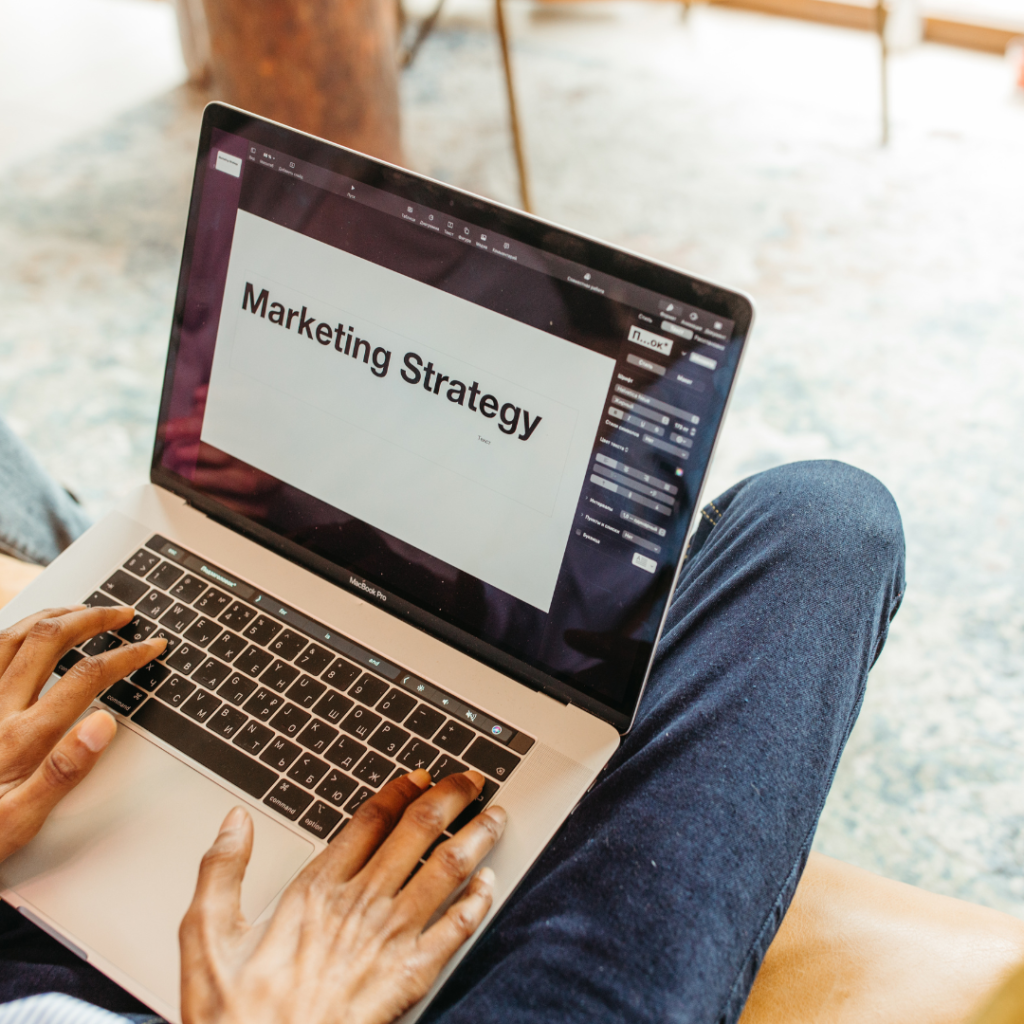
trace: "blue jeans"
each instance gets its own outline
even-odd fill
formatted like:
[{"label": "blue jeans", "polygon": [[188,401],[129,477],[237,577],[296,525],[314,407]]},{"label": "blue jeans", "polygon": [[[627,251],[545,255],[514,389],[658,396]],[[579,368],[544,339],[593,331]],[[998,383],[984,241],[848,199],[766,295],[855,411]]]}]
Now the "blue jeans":
[{"label": "blue jeans", "polygon": [[[840,463],[807,461],[749,477],[707,506],[691,545],[636,724],[595,784],[430,1009],[424,1021],[447,1024],[484,1022],[735,1022],[763,958],[796,889],[835,768],[860,706],[869,669],[879,654],[904,590],[904,543],[899,512],[887,490],[871,476]],[[0,998],[10,999],[41,989],[3,982],[15,970],[0,927]]]}]

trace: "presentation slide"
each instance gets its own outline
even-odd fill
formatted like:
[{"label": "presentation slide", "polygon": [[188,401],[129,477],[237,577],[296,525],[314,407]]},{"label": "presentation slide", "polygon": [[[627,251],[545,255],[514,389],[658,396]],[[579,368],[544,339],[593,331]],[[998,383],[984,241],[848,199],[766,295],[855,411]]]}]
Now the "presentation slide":
[{"label": "presentation slide", "polygon": [[549,608],[615,361],[245,212],[238,211],[202,435],[204,441],[546,612]]}]

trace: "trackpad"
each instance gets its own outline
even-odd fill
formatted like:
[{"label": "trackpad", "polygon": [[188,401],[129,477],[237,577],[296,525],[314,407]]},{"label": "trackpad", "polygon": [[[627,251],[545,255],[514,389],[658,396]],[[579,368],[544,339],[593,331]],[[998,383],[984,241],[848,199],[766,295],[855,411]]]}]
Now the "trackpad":
[{"label": "trackpad", "polygon": [[[243,801],[123,725],[91,775],[56,808],[39,835],[0,867],[0,889],[10,889],[59,924],[66,934],[96,951],[166,1005],[177,1009],[179,1002],[178,926],[191,900],[202,855],[210,847],[227,812]],[[254,849],[242,889],[242,908],[249,922],[256,920],[316,848],[268,815],[248,806],[255,825]]]}]

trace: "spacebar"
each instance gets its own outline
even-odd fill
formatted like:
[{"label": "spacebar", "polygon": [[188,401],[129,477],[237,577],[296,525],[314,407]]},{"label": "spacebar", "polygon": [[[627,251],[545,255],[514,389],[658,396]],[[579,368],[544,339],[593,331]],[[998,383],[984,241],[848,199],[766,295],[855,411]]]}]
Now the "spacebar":
[{"label": "spacebar", "polygon": [[262,797],[277,779],[277,774],[269,768],[250,759],[243,753],[154,699],[149,699],[131,716],[134,722],[250,795],[257,798]]}]

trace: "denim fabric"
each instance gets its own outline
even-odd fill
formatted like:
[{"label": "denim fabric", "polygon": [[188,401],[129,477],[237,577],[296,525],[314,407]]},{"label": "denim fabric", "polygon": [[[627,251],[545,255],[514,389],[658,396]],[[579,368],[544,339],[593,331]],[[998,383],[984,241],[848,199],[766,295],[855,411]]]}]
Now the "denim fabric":
[{"label": "denim fabric", "polygon": [[873,477],[837,462],[808,462],[782,467],[745,480],[707,506],[693,540],[637,720],[606,769],[437,999],[424,1020],[436,1024],[570,1022],[733,1022],[738,1018],[756,974],[797,886],[840,754],[859,711],[868,672],[878,655],[904,591],[904,544],[900,516],[891,495]]},{"label": "denim fabric", "polygon": [[[871,476],[837,462],[806,462],[775,469],[742,482],[707,506],[690,548],[636,724],[602,775],[424,1017],[433,1024],[616,1022],[731,1022],[736,1020],[798,882],[836,765],[859,709],[868,672],[880,651],[904,590],[904,545],[900,516],[888,491]],[[0,961],[0,998],[14,999],[20,993]],[[92,1001],[122,1013],[98,991]]]},{"label": "denim fabric", "polygon": [[37,564],[46,565],[88,528],[90,522],[78,503],[47,474],[24,444],[0,417],[0,552]]},{"label": "denim fabric", "polygon": [[0,1024],[128,1024],[162,1024],[162,1019],[151,1014],[143,1015],[116,1015],[90,1004],[59,993],[52,992],[44,995],[34,996],[0,1005]]}]

